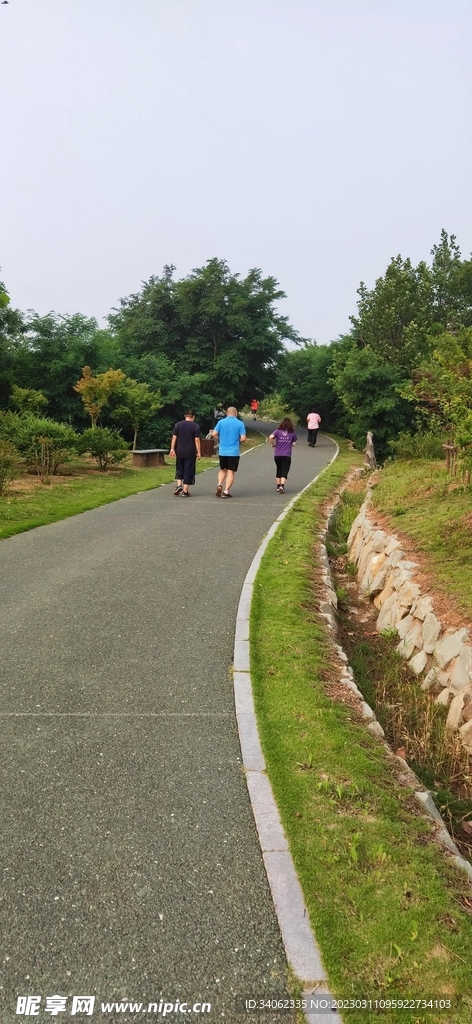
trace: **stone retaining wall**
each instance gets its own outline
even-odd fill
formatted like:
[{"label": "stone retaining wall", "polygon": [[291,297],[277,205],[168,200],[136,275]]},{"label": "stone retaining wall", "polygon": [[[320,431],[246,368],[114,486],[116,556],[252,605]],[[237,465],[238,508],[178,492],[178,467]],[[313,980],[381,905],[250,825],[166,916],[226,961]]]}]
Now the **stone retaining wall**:
[{"label": "stone retaining wall", "polygon": [[437,693],[436,702],[449,707],[445,728],[459,731],[464,747],[472,754],[472,647],[466,643],[469,632],[467,628],[452,630],[445,628],[434,612],[432,597],[422,595],[413,573],[418,564],[405,558],[398,538],[376,527],[369,516],[370,498],[369,494],[353,524],[348,539],[349,560],[357,564],[360,590],[364,596],[370,598],[378,611],[377,628],[379,632],[390,630],[395,631],[400,638],[397,649],[416,676],[422,676],[421,688]]}]

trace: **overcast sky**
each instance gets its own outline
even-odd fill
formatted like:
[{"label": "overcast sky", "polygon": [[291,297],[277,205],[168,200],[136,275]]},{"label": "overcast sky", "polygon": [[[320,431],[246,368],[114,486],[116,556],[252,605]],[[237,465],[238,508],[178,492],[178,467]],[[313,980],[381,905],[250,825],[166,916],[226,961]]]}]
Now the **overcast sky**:
[{"label": "overcast sky", "polygon": [[214,256],[226,259],[232,271],[244,274],[253,266],[277,278],[287,295],[282,308],[300,333],[323,344],[348,329],[361,278],[371,287],[395,254],[426,260],[443,227],[456,235],[464,256],[472,250],[471,95],[472,6],[468,0],[11,0],[0,13],[0,76],[2,123],[0,273],[17,308],[105,316],[117,302],[168,263],[175,263],[179,278]]}]

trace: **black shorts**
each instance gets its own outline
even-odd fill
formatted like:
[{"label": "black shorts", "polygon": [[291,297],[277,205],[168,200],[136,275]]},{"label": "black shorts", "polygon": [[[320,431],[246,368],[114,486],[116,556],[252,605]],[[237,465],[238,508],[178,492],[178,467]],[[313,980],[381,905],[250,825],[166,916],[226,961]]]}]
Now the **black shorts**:
[{"label": "black shorts", "polygon": [[190,485],[195,483],[195,475],[196,459],[195,457],[189,458],[184,458],[177,456],[176,459],[176,471],[175,478],[182,480],[185,485]]},{"label": "black shorts", "polygon": [[274,459],[276,466],[276,478],[280,478],[282,477],[287,478],[290,470],[291,462],[291,457],[283,456],[275,456]]},{"label": "black shorts", "polygon": [[232,470],[233,472],[237,472],[239,464],[240,458],[239,456],[219,456],[219,465],[221,470]]}]

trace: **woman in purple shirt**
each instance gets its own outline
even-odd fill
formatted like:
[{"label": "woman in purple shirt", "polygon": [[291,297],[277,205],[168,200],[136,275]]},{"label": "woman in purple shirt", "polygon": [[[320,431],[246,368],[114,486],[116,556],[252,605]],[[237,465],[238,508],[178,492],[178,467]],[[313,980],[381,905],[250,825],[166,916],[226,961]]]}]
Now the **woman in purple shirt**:
[{"label": "woman in purple shirt", "polygon": [[293,446],[297,441],[297,437],[294,431],[294,427],[290,418],[286,417],[282,421],[277,429],[271,434],[269,439],[274,447],[274,458],[276,466],[276,476],[277,492],[284,494],[284,486],[290,470],[292,450]]}]

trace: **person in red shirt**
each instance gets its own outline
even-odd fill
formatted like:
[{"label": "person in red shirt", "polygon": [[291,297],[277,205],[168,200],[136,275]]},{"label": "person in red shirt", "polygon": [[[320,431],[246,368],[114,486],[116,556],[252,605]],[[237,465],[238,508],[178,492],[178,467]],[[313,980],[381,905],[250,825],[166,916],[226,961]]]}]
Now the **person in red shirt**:
[{"label": "person in red shirt", "polygon": [[252,414],[252,419],[255,420],[257,419],[257,412],[259,407],[259,403],[256,399],[252,399],[250,403],[250,407]]}]

